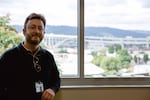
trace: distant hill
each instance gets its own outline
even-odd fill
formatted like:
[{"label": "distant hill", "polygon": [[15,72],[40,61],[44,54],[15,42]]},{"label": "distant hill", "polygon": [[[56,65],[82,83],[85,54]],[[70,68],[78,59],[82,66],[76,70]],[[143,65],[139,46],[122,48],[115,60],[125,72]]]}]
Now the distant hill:
[{"label": "distant hill", "polygon": [[[126,30],[113,28],[107,27],[85,27],[85,35],[88,36],[107,36],[122,37],[130,36],[135,37],[145,37],[150,36],[150,31],[146,31],[142,30],[144,31],[139,30],[141,31],[135,30]],[[46,29],[46,33],[60,34],[71,35],[76,35],[77,33],[77,27],[67,26],[55,26],[47,25]],[[16,25],[14,26],[19,33],[23,32],[22,31],[22,27],[24,27],[20,25]]]}]

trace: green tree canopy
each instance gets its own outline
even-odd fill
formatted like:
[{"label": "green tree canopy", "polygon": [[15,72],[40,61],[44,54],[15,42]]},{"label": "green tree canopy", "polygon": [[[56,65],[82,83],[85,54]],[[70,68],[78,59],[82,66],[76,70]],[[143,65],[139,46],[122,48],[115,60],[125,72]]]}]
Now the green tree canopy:
[{"label": "green tree canopy", "polygon": [[23,39],[21,35],[18,34],[16,30],[13,26],[9,25],[10,24],[10,20],[9,16],[0,16],[0,55],[6,50],[17,45],[18,43],[22,41],[22,39]]},{"label": "green tree canopy", "polygon": [[98,53],[93,55],[93,58],[92,63],[104,69],[106,71],[102,74],[107,75],[118,75],[120,74],[120,70],[124,69],[128,69],[130,67],[130,63],[132,58],[131,56],[126,49],[122,49],[120,45],[115,46],[117,47],[113,46],[110,46],[108,50],[108,51],[110,54],[113,53],[114,49],[112,48],[115,47],[117,51],[117,53],[116,51],[117,55],[113,57],[111,56],[106,55],[106,51],[104,52],[98,52]]},{"label": "green tree canopy", "polygon": [[149,58],[148,54],[144,53],[143,58],[144,63],[148,63],[147,62]]}]

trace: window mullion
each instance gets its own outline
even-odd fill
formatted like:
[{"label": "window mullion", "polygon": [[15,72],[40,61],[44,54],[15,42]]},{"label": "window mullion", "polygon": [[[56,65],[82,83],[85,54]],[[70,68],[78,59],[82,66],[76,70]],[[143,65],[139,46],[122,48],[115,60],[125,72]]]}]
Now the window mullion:
[{"label": "window mullion", "polygon": [[77,25],[78,29],[78,53],[79,51],[78,56],[78,71],[80,75],[79,75],[82,80],[84,77],[84,0],[78,0],[78,6],[77,4],[78,8],[78,11],[77,9],[78,15],[77,14],[78,18],[78,27]]}]

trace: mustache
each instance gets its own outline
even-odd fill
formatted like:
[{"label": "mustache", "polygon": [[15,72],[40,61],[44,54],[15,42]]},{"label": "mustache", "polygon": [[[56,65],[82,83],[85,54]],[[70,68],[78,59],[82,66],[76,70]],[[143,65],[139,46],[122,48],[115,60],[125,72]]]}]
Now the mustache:
[{"label": "mustache", "polygon": [[42,36],[38,33],[36,32],[31,35],[33,36]]}]

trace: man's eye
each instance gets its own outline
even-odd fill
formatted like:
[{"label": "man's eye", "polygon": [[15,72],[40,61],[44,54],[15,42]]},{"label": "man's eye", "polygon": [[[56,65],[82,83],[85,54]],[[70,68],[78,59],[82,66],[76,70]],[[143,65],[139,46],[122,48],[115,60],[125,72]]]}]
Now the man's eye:
[{"label": "man's eye", "polygon": [[32,26],[28,28],[32,29],[35,29],[37,27]]},{"label": "man's eye", "polygon": [[37,29],[40,31],[43,31],[44,29],[42,27],[31,26],[28,28],[34,30]]},{"label": "man's eye", "polygon": [[44,29],[40,27],[37,29],[42,30]]}]

